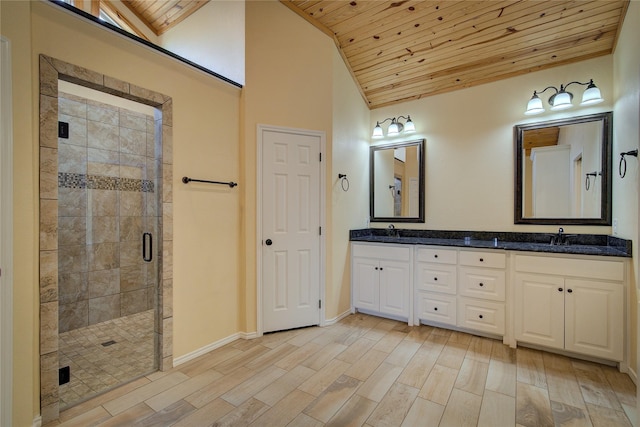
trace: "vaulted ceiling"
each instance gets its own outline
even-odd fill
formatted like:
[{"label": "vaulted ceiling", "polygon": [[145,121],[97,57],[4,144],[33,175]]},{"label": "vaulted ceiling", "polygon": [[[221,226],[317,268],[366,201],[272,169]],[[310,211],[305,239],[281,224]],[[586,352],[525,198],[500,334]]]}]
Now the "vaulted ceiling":
[{"label": "vaulted ceiling", "polygon": [[[280,1],[333,39],[370,108],[374,108],[438,94],[612,53],[628,6],[628,0],[567,1],[561,0],[487,0],[481,1],[461,0],[416,1],[412,0],[383,1],[363,0],[282,0]],[[183,0],[123,0],[127,5],[157,33],[161,33],[209,1]]]}]

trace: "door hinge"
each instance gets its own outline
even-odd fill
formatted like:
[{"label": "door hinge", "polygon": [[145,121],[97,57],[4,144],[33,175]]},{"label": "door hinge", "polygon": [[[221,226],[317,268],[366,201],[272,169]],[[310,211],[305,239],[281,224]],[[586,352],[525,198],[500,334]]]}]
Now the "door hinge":
[{"label": "door hinge", "polygon": [[319,309],[321,309],[322,308],[321,301],[320,299],[319,301]]},{"label": "door hinge", "polygon": [[322,154],[320,151],[319,156],[319,160],[321,163],[322,159]]}]

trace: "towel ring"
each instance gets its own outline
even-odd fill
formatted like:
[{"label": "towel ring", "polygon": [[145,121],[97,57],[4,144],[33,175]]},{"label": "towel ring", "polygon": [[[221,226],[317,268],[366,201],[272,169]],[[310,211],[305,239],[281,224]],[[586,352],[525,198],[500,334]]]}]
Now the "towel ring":
[{"label": "towel ring", "polygon": [[590,177],[593,176],[595,181],[596,176],[601,175],[601,173],[599,172],[593,172],[589,173],[586,173],[585,186],[585,190],[588,191],[589,191],[590,187]]},{"label": "towel ring", "polygon": [[346,174],[338,174],[338,177],[341,181],[341,186],[342,190],[346,192],[348,191],[350,187],[350,183],[349,182]]},{"label": "towel ring", "polygon": [[620,177],[623,178],[626,176],[627,164],[625,156],[631,156],[638,157],[638,150],[636,149],[637,150],[633,150],[626,152],[624,152],[620,153],[619,172]]}]

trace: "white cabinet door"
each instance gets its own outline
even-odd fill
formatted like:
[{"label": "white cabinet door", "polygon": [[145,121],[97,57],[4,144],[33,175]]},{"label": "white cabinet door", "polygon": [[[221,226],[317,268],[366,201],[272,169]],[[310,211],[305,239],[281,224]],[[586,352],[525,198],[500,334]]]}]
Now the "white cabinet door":
[{"label": "white cabinet door", "polygon": [[565,279],[565,349],[621,362],[623,358],[623,304],[624,298],[622,285],[581,279]]},{"label": "white cabinet door", "polygon": [[379,279],[379,265],[378,261],[364,258],[354,258],[353,263],[353,277],[354,281],[353,286],[353,297],[354,299],[353,306],[357,308],[379,311],[379,298],[380,294]]},{"label": "white cabinet door", "polygon": [[520,274],[516,274],[515,303],[515,336],[517,340],[557,348],[564,349],[564,278],[555,276]]},{"label": "white cabinet door", "polygon": [[405,317],[409,317],[410,287],[410,263],[394,261],[380,261],[380,288],[379,311],[383,313]]}]

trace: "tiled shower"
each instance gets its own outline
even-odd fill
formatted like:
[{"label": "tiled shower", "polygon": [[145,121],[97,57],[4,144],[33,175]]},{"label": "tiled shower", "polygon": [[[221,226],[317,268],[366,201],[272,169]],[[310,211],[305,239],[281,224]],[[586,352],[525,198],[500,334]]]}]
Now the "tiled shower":
[{"label": "tiled shower", "polygon": [[60,406],[69,406],[116,385],[156,369],[154,334],[154,312],[158,299],[158,228],[159,200],[157,180],[161,147],[155,117],[151,115],[60,91],[58,101],[59,136],[58,143],[58,274],[60,368],[70,367],[70,383],[60,382]]}]

